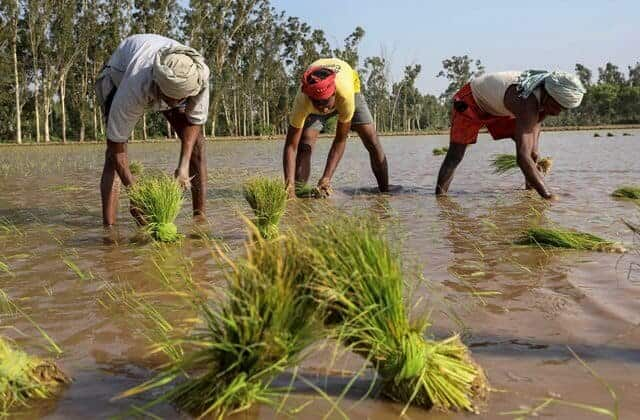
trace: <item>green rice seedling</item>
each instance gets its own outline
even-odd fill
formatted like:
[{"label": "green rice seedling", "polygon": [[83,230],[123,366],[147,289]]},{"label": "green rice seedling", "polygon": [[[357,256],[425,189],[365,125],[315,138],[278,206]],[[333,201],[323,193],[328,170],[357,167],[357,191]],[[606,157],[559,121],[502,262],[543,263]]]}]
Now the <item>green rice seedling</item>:
[{"label": "green rice seedling", "polygon": [[144,173],[145,169],[143,164],[139,161],[135,160],[132,160],[129,165],[129,169],[132,175],[136,177],[140,176]]},{"label": "green rice seedling", "polygon": [[424,334],[428,325],[427,317],[410,322],[403,293],[404,281],[399,251],[390,246],[383,233],[372,221],[345,217],[317,227],[308,236],[317,258],[316,269],[318,274],[315,290],[318,301],[326,306],[326,323],[338,325],[335,336],[347,347],[371,362],[382,378],[382,392],[387,398],[407,404],[428,408],[476,410],[474,401],[483,395],[486,386],[483,372],[471,359],[467,348],[456,335],[441,341],[425,339]]},{"label": "green rice seedling", "polygon": [[529,245],[535,245],[543,247],[562,248],[580,250],[610,252],[626,252],[621,244],[603,239],[597,236],[587,233],[558,228],[548,228],[534,227],[526,230],[521,237],[516,240],[516,244]]},{"label": "green rice seedling", "polygon": [[[499,174],[503,174],[509,172],[510,170],[518,168],[517,159],[516,155],[510,154],[498,154],[493,157],[491,164],[494,168],[494,173]],[[545,176],[549,173],[553,164],[553,159],[550,157],[546,157],[537,161],[537,167]]]},{"label": "green rice seedling", "polygon": [[276,237],[279,231],[278,224],[285,211],[287,198],[284,182],[278,179],[272,179],[261,177],[257,177],[246,182],[243,188],[243,193],[245,198],[254,212],[255,217],[253,221],[262,237],[266,239],[272,239]]},{"label": "green rice seedling", "polygon": [[612,194],[613,197],[619,198],[623,198],[635,200],[640,200],[640,186],[631,185],[633,186],[623,186],[615,190]]},{"label": "green rice seedling", "polygon": [[613,137],[615,136],[614,133],[610,132],[607,132],[606,136],[609,137]]},{"label": "green rice seedling", "polygon": [[498,154],[493,157],[491,164],[494,169],[494,173],[499,174],[503,174],[509,171],[518,167],[517,163],[516,156],[511,154]]},{"label": "green rice seedling", "polygon": [[306,183],[296,183],[295,188],[295,192],[297,197],[302,198],[319,198],[319,193],[317,187],[313,187]]},{"label": "green rice seedling", "polygon": [[12,346],[8,341],[0,336],[0,416],[7,413],[9,409],[21,406],[26,406],[31,399],[49,399],[59,392],[64,384],[70,383],[70,379],[53,362],[28,355]]},{"label": "green rice seedling", "polygon": [[448,151],[448,147],[443,147],[439,148],[435,148],[432,150],[432,154],[435,156],[445,155]]},{"label": "green rice seedling", "polygon": [[626,132],[621,135],[625,136],[632,136],[632,134]]},{"label": "green rice seedling", "polygon": [[226,276],[226,297],[222,303],[209,302],[201,305],[201,325],[181,341],[186,353],[182,359],[168,364],[157,377],[119,396],[124,397],[159,388],[167,391],[143,409],[167,400],[186,411],[200,417],[212,415],[220,417],[249,408],[256,402],[275,406],[291,390],[271,387],[272,380],[296,365],[304,355],[304,349],[319,338],[321,326],[316,315],[317,306],[308,285],[313,275],[305,247],[293,238],[283,237],[268,241],[255,234],[255,239],[247,245],[245,258],[237,262],[228,261],[230,268]]},{"label": "green rice seedling", "polygon": [[145,222],[145,228],[150,235],[155,239],[162,242],[172,242],[178,240],[180,236],[174,223],[182,205],[183,199],[183,190],[175,179],[165,174],[161,174],[156,176],[143,176],[127,190],[132,205],[140,211]]},{"label": "green rice seedling", "polygon": [[593,137],[600,137],[602,136],[598,133],[594,133]]}]

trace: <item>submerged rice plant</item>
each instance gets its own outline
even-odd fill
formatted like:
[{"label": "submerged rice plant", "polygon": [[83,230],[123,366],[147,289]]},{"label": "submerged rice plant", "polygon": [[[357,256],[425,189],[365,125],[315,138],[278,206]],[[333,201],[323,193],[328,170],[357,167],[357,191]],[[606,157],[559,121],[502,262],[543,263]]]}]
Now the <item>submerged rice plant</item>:
[{"label": "submerged rice plant", "polygon": [[278,224],[285,211],[287,198],[284,182],[278,179],[271,179],[262,177],[258,177],[250,180],[244,185],[243,190],[244,196],[247,201],[254,212],[255,217],[253,221],[262,237],[266,239],[273,239],[278,235],[279,229]]},{"label": "submerged rice plant", "polygon": [[26,406],[31,399],[45,399],[50,398],[60,391],[64,384],[68,384],[70,380],[53,362],[30,356],[14,347],[0,336],[0,416],[7,413],[9,409],[21,406]]},{"label": "submerged rice plant", "polygon": [[620,198],[625,198],[635,200],[640,200],[640,186],[623,186],[615,190],[612,194],[613,197]]},{"label": "submerged rice plant", "polygon": [[226,300],[221,303],[206,303],[201,306],[201,326],[180,342],[186,350],[184,357],[169,363],[157,377],[121,395],[123,397],[170,385],[165,394],[152,402],[149,406],[165,401],[171,402],[190,413],[202,417],[209,415],[223,416],[246,409],[256,403],[275,405],[289,390],[270,386],[276,377],[297,364],[303,355],[303,350],[318,338],[321,326],[316,317],[316,304],[308,285],[312,275],[305,248],[294,239],[286,238],[270,241],[258,237],[247,245],[247,257],[236,263],[229,261],[231,269],[226,278]]},{"label": "submerged rice plant", "polygon": [[318,301],[326,306],[328,323],[338,323],[337,338],[350,349],[371,362],[383,379],[383,394],[393,400],[429,408],[475,410],[474,400],[483,394],[486,386],[483,372],[471,359],[467,348],[456,335],[441,341],[425,339],[424,334],[429,322],[426,318],[410,323],[403,292],[404,281],[399,251],[391,247],[378,227],[372,222],[346,217],[318,227],[310,233],[308,239],[316,252],[319,263],[315,264],[318,275],[316,290]]},{"label": "submerged rice plant", "polygon": [[145,222],[145,228],[151,235],[154,239],[164,242],[172,242],[178,240],[180,236],[174,223],[182,205],[183,199],[183,191],[178,182],[173,178],[165,174],[161,174],[156,176],[143,176],[127,190],[132,205],[140,211]]},{"label": "submerged rice plant", "polygon": [[445,155],[448,151],[448,147],[443,147],[439,148],[435,148],[432,150],[432,154],[435,156]]},{"label": "submerged rice plant", "polygon": [[626,252],[621,244],[603,239],[597,236],[587,233],[558,228],[548,228],[534,227],[526,230],[520,238],[516,240],[516,244],[529,245],[535,245],[545,247],[564,248],[568,249],[609,252]]},{"label": "submerged rice plant", "polygon": [[143,164],[139,161],[135,160],[130,162],[129,167],[130,171],[133,176],[137,177],[142,175],[145,169]]}]

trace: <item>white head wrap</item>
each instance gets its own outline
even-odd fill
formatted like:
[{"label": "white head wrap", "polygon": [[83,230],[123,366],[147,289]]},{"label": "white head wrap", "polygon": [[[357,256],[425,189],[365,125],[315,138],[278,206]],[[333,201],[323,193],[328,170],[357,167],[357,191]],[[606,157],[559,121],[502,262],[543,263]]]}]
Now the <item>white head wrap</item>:
[{"label": "white head wrap", "polygon": [[546,92],[550,95],[565,109],[571,109],[579,106],[586,91],[578,77],[573,74],[562,72],[552,72],[545,80],[544,84]]},{"label": "white head wrap", "polygon": [[581,102],[586,90],[577,76],[573,74],[559,71],[548,72],[544,71],[531,70],[521,73],[519,80],[519,92],[522,97],[527,98],[533,91],[536,88],[543,85],[548,94],[565,109],[577,108]]},{"label": "white head wrap", "polygon": [[153,79],[163,93],[167,96],[174,99],[181,99],[197,95],[208,81],[206,80],[204,59],[195,49],[181,45],[161,49],[156,55],[153,67]]}]

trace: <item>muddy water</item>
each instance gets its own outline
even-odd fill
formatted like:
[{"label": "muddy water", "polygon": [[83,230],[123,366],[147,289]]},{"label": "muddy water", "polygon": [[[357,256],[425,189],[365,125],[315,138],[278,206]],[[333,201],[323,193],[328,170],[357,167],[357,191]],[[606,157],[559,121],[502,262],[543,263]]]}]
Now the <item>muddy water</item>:
[{"label": "muddy water", "polygon": [[[617,185],[640,182],[640,132],[593,139],[591,132],[543,133],[541,152],[554,157],[554,168],[546,180],[561,199],[549,205],[521,190],[523,179],[517,171],[505,176],[493,175],[487,163],[493,153],[514,153],[511,141],[493,142],[484,137],[469,150],[457,173],[448,199],[436,200],[432,190],[442,157],[431,156],[432,148],[446,145],[446,137],[398,137],[382,139],[390,165],[392,183],[402,187],[394,194],[381,196],[370,193],[374,183],[364,149],[356,138],[351,141],[334,181],[336,195],[327,201],[309,203],[312,208],[363,209],[385,218],[403,240],[405,257],[427,280],[413,293],[434,305],[432,333],[439,337],[458,330],[486,371],[494,388],[480,418],[497,418],[499,414],[535,405],[550,396],[612,409],[615,404],[604,385],[581,366],[568,350],[569,345],[616,393],[622,418],[634,418],[640,410],[640,268],[640,254],[634,251],[624,256],[584,252],[553,252],[509,245],[517,232],[532,223],[556,224],[584,230],[633,245],[634,239],[620,219],[639,220],[640,212],[632,203],[613,199],[608,195]],[[193,278],[206,285],[219,282],[219,270],[210,252],[211,239],[224,243],[234,252],[240,251],[245,234],[238,212],[248,211],[241,197],[242,180],[257,173],[280,175],[281,142],[217,142],[207,144],[210,179],[207,206],[208,225],[193,226],[188,201],[179,219],[179,229],[188,235],[181,246],[162,250],[140,237],[122,202],[117,231],[106,234],[101,227],[98,186],[103,154],[102,146],[0,148],[0,260],[9,266],[10,273],[0,271],[0,286],[65,350],[59,361],[75,380],[58,401],[39,405],[23,413],[24,417],[75,418],[101,418],[122,413],[133,404],[142,405],[148,397],[111,401],[113,396],[148,378],[158,361],[147,357],[145,339],[126,309],[102,306],[106,282],[145,290],[157,272],[152,261],[162,255],[160,264],[171,269],[185,259],[193,262]],[[365,379],[357,381],[339,407],[351,418],[386,418],[400,414],[401,406],[373,398],[357,401],[369,387]],[[336,372],[360,369],[360,361],[347,357],[337,361],[331,375],[311,373],[327,368],[330,349],[319,350],[304,364],[310,379],[336,396],[349,380]],[[130,156],[143,162],[146,167],[171,170],[177,160],[178,144],[131,145]],[[0,317],[2,333],[14,337],[25,349],[44,355],[43,340],[24,318]],[[293,405],[314,401],[295,417],[319,418],[327,414],[330,405],[303,389],[292,397]],[[565,405],[547,407],[542,413],[559,418],[590,418],[595,415]],[[314,180],[319,176],[330,142],[322,141],[314,154]],[[464,414],[445,414],[413,409],[408,413],[411,418],[463,418]],[[276,417],[268,408],[258,408],[239,417]],[[181,416],[168,404],[153,412],[168,418]],[[329,417],[341,417],[336,410]]]}]

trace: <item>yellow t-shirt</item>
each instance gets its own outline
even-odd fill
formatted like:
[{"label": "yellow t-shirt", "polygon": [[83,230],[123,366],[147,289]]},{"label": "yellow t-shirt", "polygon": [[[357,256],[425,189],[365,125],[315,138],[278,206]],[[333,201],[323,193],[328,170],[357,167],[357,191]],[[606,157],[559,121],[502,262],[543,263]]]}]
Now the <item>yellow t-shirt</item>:
[{"label": "yellow t-shirt", "polygon": [[[351,121],[355,110],[355,93],[360,93],[360,82],[358,74],[348,63],[336,58],[326,58],[315,61],[310,67],[319,67],[328,68],[336,72],[336,97],[335,108],[329,111],[329,114],[337,110],[338,116],[338,121],[343,123]],[[299,91],[294,101],[293,111],[290,116],[290,124],[294,127],[299,128],[303,128],[306,118],[311,114],[316,114],[321,115],[322,113],[314,107],[312,101],[303,92]]]}]

